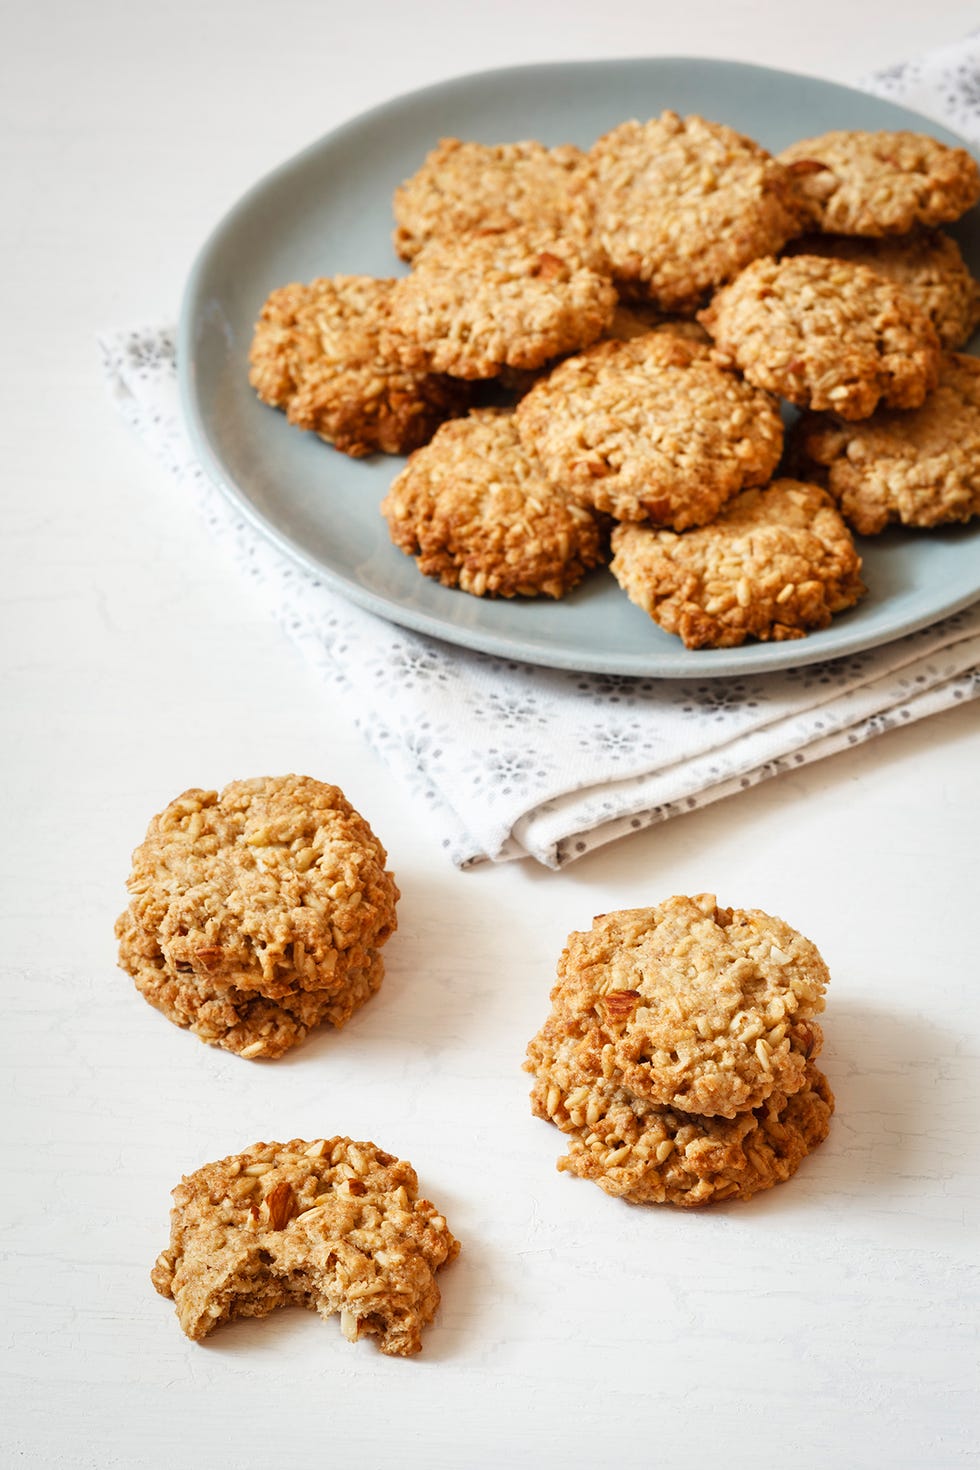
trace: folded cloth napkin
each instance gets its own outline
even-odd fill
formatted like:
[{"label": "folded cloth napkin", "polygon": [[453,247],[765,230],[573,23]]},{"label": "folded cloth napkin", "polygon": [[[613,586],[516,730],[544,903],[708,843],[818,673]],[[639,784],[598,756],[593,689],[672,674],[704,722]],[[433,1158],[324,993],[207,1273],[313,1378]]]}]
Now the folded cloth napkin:
[{"label": "folded cloth napkin", "polygon": [[[554,869],[614,838],[699,807],[980,694],[980,604],[881,648],[787,672],[727,679],[660,680],[551,671],[463,650],[389,624],[348,602],[284,557],[238,514],[196,462],[182,427],[177,395],[173,331],[152,328],[106,335],[101,342],[108,379],[124,416],[196,505],[211,533],[239,566],[325,681],[340,692],[365,738],[424,804],[449,856],[458,866],[529,856]],[[870,89],[909,104],[980,142],[980,35],[918,62],[890,68],[867,82]]]}]

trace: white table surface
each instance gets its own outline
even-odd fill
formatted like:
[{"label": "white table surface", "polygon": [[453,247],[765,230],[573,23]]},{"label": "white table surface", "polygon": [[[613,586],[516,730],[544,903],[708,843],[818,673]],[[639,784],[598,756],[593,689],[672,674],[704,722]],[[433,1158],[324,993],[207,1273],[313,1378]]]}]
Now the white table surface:
[{"label": "white table surface", "polygon": [[[118,421],[104,391],[93,337],[100,328],[172,320],[192,254],[220,214],[254,178],[341,120],[388,96],[458,72],[531,59],[680,53],[758,61],[844,80],[959,36],[978,23],[973,0],[685,1],[683,5],[499,0],[495,5],[281,2],[44,3],[9,11],[0,65],[5,214],[2,236],[3,726],[5,840],[0,858],[6,1000],[2,1069],[6,1133],[0,1266],[5,1407],[0,1432],[4,1466],[498,1466],[963,1467],[975,1452],[977,904],[978,707],[963,707],[605,849],[558,876],[524,865],[456,873],[400,788],[206,541],[192,511]],[[744,1206],[699,1213],[632,1209],[554,1170],[560,1136],[530,1116],[520,1058],[542,1015],[564,936],[599,912],[701,889],[782,915],[818,941],[833,971],[824,1062],[839,1103],[830,1139],[792,1182]],[[278,1065],[251,1066],[165,1023],[116,969],[112,932],[132,849],[151,814],[183,788],[290,769],[338,782],[386,841],[404,894],[383,991],[342,1034],[321,1034]],[[391,1361],[310,1314],[282,1312],[191,1345],[147,1278],[168,1231],[169,1190],[182,1173],[258,1139],[337,1133],[372,1139],[410,1159],[464,1245],[420,1359]]]}]

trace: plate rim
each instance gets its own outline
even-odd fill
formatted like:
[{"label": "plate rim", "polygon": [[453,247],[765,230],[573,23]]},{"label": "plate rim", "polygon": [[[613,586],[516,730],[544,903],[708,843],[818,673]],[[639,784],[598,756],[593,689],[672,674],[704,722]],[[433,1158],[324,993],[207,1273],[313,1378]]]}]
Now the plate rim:
[{"label": "plate rim", "polygon": [[838,623],[833,650],[815,647],[809,637],[778,642],[747,643],[734,648],[690,650],[678,641],[678,649],[655,651],[651,668],[640,662],[644,655],[594,656],[563,648],[542,647],[490,630],[450,624],[425,611],[382,596],[333,570],[267,518],[227,469],[212,444],[197,394],[193,341],[202,281],[214,252],[263,193],[306,162],[370,123],[382,122],[386,113],[398,114],[406,103],[422,103],[479,79],[486,85],[496,78],[547,72],[592,71],[627,66],[684,66],[794,78],[897,109],[922,120],[933,136],[940,135],[978,157],[970,142],[942,124],[894,100],[809,73],[738,60],[673,54],[665,56],[617,57],[519,63],[457,74],[399,93],[339,123],[262,174],[220,215],[195,255],[182,292],[176,336],[176,366],[180,410],[192,448],[203,469],[236,511],[284,555],[344,598],[389,623],[455,647],[544,668],[651,679],[759,675],[847,657],[893,642],[949,617],[978,600],[980,584],[891,627],[850,632]]}]

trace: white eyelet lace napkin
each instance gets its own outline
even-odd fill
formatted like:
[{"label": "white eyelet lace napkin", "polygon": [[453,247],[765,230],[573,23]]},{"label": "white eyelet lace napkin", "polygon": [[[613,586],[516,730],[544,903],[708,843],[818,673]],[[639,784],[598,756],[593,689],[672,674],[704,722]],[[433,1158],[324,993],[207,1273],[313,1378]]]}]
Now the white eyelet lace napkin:
[{"label": "white eyelet lace napkin", "polygon": [[[980,604],[883,648],[790,672],[729,679],[648,680],[547,670],[468,652],[388,624],[349,603],[283,557],[243,520],[196,463],[180,423],[171,330],[151,329],[106,335],[102,341],[107,374],[124,416],[195,503],[211,534],[227,551],[326,682],[341,689],[363,735],[425,806],[451,860],[460,866],[529,856],[555,869],[605,842],[695,808],[980,694]],[[917,62],[891,68],[867,81],[870,89],[916,108],[980,143],[980,35]]]}]

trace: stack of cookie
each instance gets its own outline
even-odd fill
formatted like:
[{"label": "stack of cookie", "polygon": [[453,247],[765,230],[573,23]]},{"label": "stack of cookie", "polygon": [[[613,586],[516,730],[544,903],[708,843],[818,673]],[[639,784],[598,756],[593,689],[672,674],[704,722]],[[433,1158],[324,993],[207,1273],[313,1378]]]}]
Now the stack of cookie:
[{"label": "stack of cookie", "polygon": [[[480,596],[563,596],[612,552],[611,570],[631,599],[691,648],[800,637],[854,604],[865,591],[849,527],[870,534],[891,521],[926,527],[980,513],[980,366],[956,352],[980,320],[980,292],[952,239],[937,231],[980,199],[980,172],[967,152],[912,133],[837,132],[796,144],[777,158],[725,125],[667,111],[648,122],[623,122],[585,151],[530,142],[486,145],[445,138],[395,194],[395,246],[412,271],[400,280],[342,276],[275,291],[262,310],[251,352],[251,379],[261,398],[350,454],[415,451],[382,505],[394,543],[441,583]],[[779,397],[808,412],[784,460]],[[478,400],[489,384],[497,393],[492,408]]]},{"label": "stack of cookie", "polygon": [[658,906],[597,916],[590,932],[572,934],[560,960],[549,1018],[530,1044],[525,1068],[533,1074],[532,1109],[567,1134],[570,1148],[557,1167],[597,1183],[605,1192],[638,1203],[668,1203],[686,1207],[749,1197],[790,1177],[828,1132],[834,1096],[813,1061],[823,1042],[816,1015],[823,1009],[828,970],[814,945],[781,920],[755,910],[721,909],[712,894],[672,898]]},{"label": "stack of cookie", "polygon": [[178,1025],[189,1028],[203,1040],[248,1058],[277,1058],[323,1021],[340,1027],[379,986],[385,973],[381,949],[396,926],[397,889],[380,842],[337,787],[296,776],[231,782],[223,791],[188,790],[151,821],[145,840],[134,852],[129,905],[116,923],[121,963],[145,998]]},{"label": "stack of cookie", "polygon": [[[840,400],[852,398],[840,383],[824,402],[817,382],[809,399],[787,394],[804,412],[789,436],[787,460],[796,470],[827,487],[851,529],[872,536],[892,524],[924,529],[967,520],[980,512],[980,361],[960,352],[980,322],[980,285],[972,276],[955,241],[938,227],[961,218],[980,197],[977,165],[967,152],[914,133],[859,133],[836,131],[794,144],[779,157],[790,168],[814,218],[816,231],[789,245],[788,252],[872,273],[898,287],[900,301],[912,301],[929,318],[943,350],[925,398],[904,390],[883,397],[883,406],[868,415],[845,411]],[[895,339],[892,331],[882,334],[879,352],[887,360]]]}]

